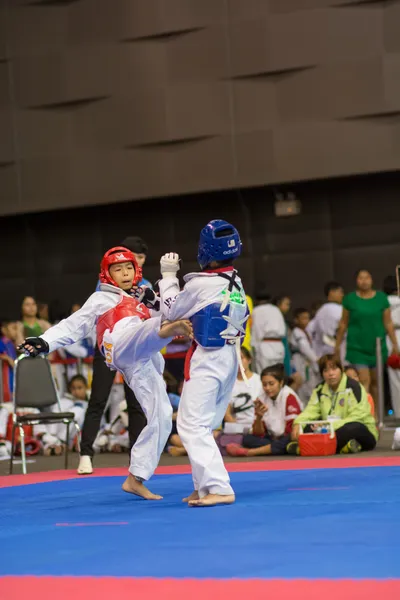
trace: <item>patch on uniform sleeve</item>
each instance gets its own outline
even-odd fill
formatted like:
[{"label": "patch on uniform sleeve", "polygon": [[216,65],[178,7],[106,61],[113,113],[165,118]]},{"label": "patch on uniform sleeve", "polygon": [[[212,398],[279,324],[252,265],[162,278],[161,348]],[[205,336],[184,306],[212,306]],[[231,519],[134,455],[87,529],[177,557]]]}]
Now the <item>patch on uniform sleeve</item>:
[{"label": "patch on uniform sleeve", "polygon": [[112,362],[112,356],[111,352],[113,348],[113,344],[108,342],[103,342],[103,346],[105,351],[105,359],[107,364],[111,364]]},{"label": "patch on uniform sleeve", "polygon": [[168,299],[164,300],[164,305],[168,308],[170,308],[173,303],[176,300],[172,298],[166,298]]}]

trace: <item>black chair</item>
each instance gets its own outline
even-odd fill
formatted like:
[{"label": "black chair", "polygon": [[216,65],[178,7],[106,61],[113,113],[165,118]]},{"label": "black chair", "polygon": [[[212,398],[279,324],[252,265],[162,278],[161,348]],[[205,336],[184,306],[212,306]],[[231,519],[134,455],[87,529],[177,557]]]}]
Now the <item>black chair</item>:
[{"label": "black chair", "polygon": [[[35,358],[31,357],[21,356],[15,361],[14,372],[13,418],[11,456],[9,473],[12,474],[15,445],[15,433],[18,428],[20,435],[23,474],[26,474],[26,454],[23,425],[47,424],[63,422],[66,426],[65,470],[68,468],[69,434],[70,424],[74,426],[78,435],[78,446],[79,444],[80,430],[79,426],[75,421],[75,415],[71,412],[62,413],[57,390],[52,374],[50,363],[46,358],[39,356]],[[39,409],[39,413],[17,415],[18,407]],[[50,406],[58,405],[58,412],[50,412]]]}]

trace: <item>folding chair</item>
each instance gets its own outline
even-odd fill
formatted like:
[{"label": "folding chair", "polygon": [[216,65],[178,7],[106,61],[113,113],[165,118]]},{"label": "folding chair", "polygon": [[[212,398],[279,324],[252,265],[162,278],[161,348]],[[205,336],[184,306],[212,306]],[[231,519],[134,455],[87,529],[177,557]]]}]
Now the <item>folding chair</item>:
[{"label": "folding chair", "polygon": [[[15,361],[14,372],[13,417],[11,458],[9,474],[12,474],[15,445],[15,432],[19,429],[21,448],[23,474],[27,474],[26,463],[26,454],[23,425],[62,423],[66,424],[65,470],[68,468],[69,432],[71,423],[75,427],[79,441],[80,430],[79,426],[75,421],[75,415],[71,412],[61,412],[61,407],[56,386],[52,375],[50,363],[46,358],[39,356],[35,358],[31,357],[21,356]],[[18,407],[40,409],[39,413],[17,415]],[[50,406],[57,404],[59,412],[50,412]]]}]

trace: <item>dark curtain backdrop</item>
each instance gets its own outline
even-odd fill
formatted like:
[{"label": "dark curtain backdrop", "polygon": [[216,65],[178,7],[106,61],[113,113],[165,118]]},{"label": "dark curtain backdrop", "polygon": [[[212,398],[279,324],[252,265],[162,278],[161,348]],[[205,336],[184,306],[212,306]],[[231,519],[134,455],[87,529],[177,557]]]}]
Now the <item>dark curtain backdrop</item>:
[{"label": "dark curtain backdrop", "polygon": [[109,247],[119,243],[127,235],[141,235],[149,245],[149,255],[145,270],[146,277],[155,282],[159,276],[159,258],[164,252],[177,251],[183,258],[182,273],[196,269],[197,243],[200,229],[212,218],[224,218],[236,224],[242,236],[244,252],[237,264],[248,292],[253,295],[260,289],[268,290],[273,294],[284,292],[292,295],[295,305],[308,305],[322,297],[323,283],[333,278],[342,281],[347,290],[352,289],[354,272],[359,266],[370,269],[379,288],[385,275],[392,273],[400,259],[400,202],[399,195],[400,173],[391,173],[358,178],[331,180],[288,186],[286,191],[294,191],[302,202],[302,214],[294,218],[275,218],[273,189],[257,188],[151,200],[128,202],[110,205],[5,217],[0,219],[2,258],[0,265],[0,318],[17,316],[23,296],[29,294],[54,305],[57,312],[65,312],[74,301],[83,302],[95,288],[101,255]]}]

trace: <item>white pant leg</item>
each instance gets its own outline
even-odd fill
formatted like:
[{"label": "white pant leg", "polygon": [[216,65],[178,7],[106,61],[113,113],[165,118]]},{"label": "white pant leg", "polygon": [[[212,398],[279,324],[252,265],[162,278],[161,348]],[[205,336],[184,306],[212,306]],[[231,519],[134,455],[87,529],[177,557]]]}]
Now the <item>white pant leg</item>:
[{"label": "white pant leg", "polygon": [[122,372],[135,366],[141,360],[147,360],[166,346],[173,338],[162,339],[158,334],[161,323],[161,317],[152,318],[143,322],[137,317],[126,317],[118,322],[111,333],[108,329],[104,334],[103,343],[107,365]]},{"label": "white pant leg", "polygon": [[216,413],[214,421],[212,425],[212,431],[220,427],[222,423],[227,410],[228,406],[232,399],[232,393],[235,382],[237,378],[237,368],[235,373],[232,369],[231,376],[227,376],[223,382],[218,400],[217,405]]},{"label": "white pant leg", "polygon": [[212,434],[212,427],[215,426],[230,398],[228,391],[229,386],[233,387],[237,372],[237,360],[235,346],[227,345],[217,350],[206,350],[198,346],[192,357],[190,367],[190,379],[184,383],[183,391],[179,405],[177,421],[178,432],[187,451],[192,467],[194,487],[198,492],[200,497],[213,493],[227,495],[234,493],[221,454]]},{"label": "white pant leg", "polygon": [[279,341],[263,341],[259,342],[255,348],[256,352],[256,369],[259,374],[267,367],[280,363],[284,363],[285,349],[283,343]]},{"label": "white pant leg", "polygon": [[163,377],[164,361],[159,351],[170,342],[172,338],[164,339],[160,338],[158,334],[162,318],[155,318],[142,322],[136,317],[129,317],[119,321],[112,332],[106,331],[103,342],[106,352],[106,362],[123,373],[126,380],[133,391],[147,418],[147,424],[139,436],[131,452],[131,460],[130,471],[132,475],[147,480],[153,475],[172,429],[172,407],[166,391],[166,387]]},{"label": "white pant leg", "polygon": [[[147,422],[131,451],[130,473],[135,476],[147,480],[153,475],[172,429],[172,407],[166,389],[166,385],[162,375],[164,362],[161,355],[157,355],[152,359],[142,361],[129,373],[129,384],[146,416]],[[128,373],[126,371],[124,376],[128,378]]]}]

